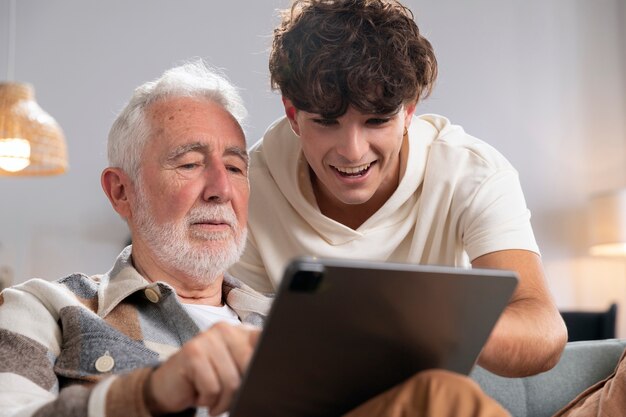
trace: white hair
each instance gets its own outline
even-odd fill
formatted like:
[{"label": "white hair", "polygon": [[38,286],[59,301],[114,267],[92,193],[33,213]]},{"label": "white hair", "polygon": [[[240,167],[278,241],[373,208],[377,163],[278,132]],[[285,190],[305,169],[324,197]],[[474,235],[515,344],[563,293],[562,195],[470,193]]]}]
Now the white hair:
[{"label": "white hair", "polygon": [[134,90],[132,97],[113,123],[108,138],[108,157],[110,166],[121,168],[135,181],[138,176],[141,157],[147,140],[150,135],[151,131],[146,115],[148,107],[153,103],[164,99],[185,97],[202,98],[212,101],[220,105],[233,116],[242,127],[247,113],[236,87],[218,70],[208,66],[202,59],[195,59],[184,64],[165,71],[162,76],[155,80],[145,83]]}]

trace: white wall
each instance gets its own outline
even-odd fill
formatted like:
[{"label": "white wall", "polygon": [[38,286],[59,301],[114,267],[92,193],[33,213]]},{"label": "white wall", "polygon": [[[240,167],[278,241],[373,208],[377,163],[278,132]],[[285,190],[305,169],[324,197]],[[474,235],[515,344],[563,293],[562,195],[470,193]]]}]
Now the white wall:
[{"label": "white wall", "polygon": [[[415,13],[419,26],[435,46],[440,65],[440,76],[434,95],[417,111],[441,113],[502,151],[519,170],[551,286],[560,307],[603,309],[613,300],[622,301],[622,313],[626,314],[626,262],[594,259],[586,256],[585,203],[591,193],[626,186],[626,7],[623,0],[470,0],[414,0],[405,2]],[[16,283],[33,276],[52,279],[74,271],[93,273],[106,271],[126,239],[125,225],[116,217],[99,187],[99,174],[106,163],[105,142],[109,126],[135,86],[159,75],[162,71],[185,58],[200,56],[223,69],[241,89],[250,111],[248,140],[253,143],[280,113],[280,99],[268,89],[267,56],[272,28],[277,21],[276,8],[287,6],[288,0],[227,1],[169,0],[100,1],[92,0],[19,0],[18,5],[16,79],[34,83],[38,101],[64,128],[69,148],[71,169],[66,175],[50,178],[0,178],[0,265],[8,265],[14,270]],[[0,80],[5,76],[7,42],[8,0],[0,0]],[[626,337],[626,320],[620,321],[620,335]]]}]

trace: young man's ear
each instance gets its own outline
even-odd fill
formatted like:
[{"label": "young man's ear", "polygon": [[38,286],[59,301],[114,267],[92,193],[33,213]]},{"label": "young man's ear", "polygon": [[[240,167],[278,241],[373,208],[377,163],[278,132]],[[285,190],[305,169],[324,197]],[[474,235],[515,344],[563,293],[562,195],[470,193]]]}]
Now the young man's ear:
[{"label": "young man's ear", "polygon": [[416,108],[417,103],[416,101],[412,101],[404,104],[404,124],[406,129],[408,129],[410,125]]},{"label": "young man's ear", "polygon": [[297,110],[291,101],[283,96],[282,101],[285,109],[285,113],[290,124],[292,129],[297,136],[300,136],[300,131],[298,123],[296,117]]},{"label": "young man's ear", "polygon": [[120,216],[126,220],[129,220],[132,216],[132,212],[129,197],[129,193],[132,192],[132,184],[128,175],[120,168],[107,167],[101,174],[101,185],[111,204],[114,209]]}]

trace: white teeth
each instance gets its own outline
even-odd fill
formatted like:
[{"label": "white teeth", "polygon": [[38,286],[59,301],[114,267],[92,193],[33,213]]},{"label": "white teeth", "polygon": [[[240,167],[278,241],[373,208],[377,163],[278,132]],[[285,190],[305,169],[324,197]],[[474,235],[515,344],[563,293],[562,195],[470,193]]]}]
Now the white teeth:
[{"label": "white teeth", "polygon": [[355,167],[340,167],[334,166],[335,169],[342,173],[349,174],[356,174],[366,170],[370,167],[372,163],[371,162],[369,163]]}]

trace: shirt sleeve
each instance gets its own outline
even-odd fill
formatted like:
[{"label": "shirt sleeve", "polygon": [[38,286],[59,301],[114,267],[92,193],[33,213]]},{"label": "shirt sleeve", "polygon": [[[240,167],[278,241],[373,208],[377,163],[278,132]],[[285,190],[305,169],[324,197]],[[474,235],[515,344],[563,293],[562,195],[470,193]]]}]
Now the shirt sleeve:
[{"label": "shirt sleeve", "polygon": [[464,212],[461,230],[464,248],[471,260],[488,253],[503,250],[519,249],[540,253],[533,233],[530,221],[530,212],[526,204],[517,173],[513,168],[497,171],[488,177],[479,185]]},{"label": "shirt sleeve", "polygon": [[[92,387],[77,384],[60,390],[59,381],[54,371],[55,353],[54,346],[47,346],[42,342],[45,338],[38,340],[5,328],[0,328],[0,417],[35,416],[88,415],[88,405]],[[48,322],[50,318],[45,308],[29,301],[29,297],[22,297],[17,296],[14,300],[25,302],[22,306],[14,303],[4,302],[0,306],[0,321],[4,321],[9,317],[23,326],[29,327],[29,321]],[[61,332],[53,321],[50,333]]]},{"label": "shirt sleeve", "polygon": [[106,376],[93,383],[77,384],[61,388],[61,383],[55,371],[55,365],[60,347],[59,343],[62,330],[53,311],[28,292],[10,288],[0,294],[0,417],[24,417],[33,416],[40,417],[77,416],[100,417],[122,415],[130,417],[149,416],[144,404],[141,383],[150,370],[143,368],[135,370],[123,376],[112,375]]}]

